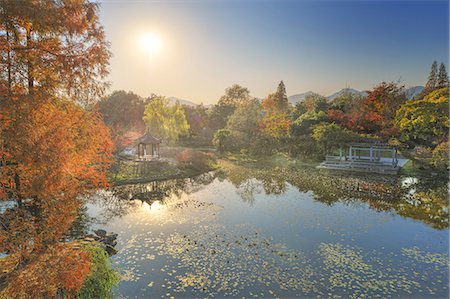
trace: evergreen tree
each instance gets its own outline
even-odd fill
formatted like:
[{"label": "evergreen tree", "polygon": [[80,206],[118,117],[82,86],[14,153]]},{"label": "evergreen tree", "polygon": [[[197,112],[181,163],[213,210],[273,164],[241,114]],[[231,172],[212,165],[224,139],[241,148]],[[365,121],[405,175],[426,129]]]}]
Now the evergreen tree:
[{"label": "evergreen tree", "polygon": [[434,61],[431,67],[430,73],[428,77],[428,80],[426,84],[425,88],[429,91],[435,88],[437,84],[437,63],[438,62]]},{"label": "evergreen tree", "polygon": [[283,81],[281,81],[278,86],[276,94],[278,109],[282,111],[287,111],[288,109],[288,99],[286,93],[286,89]]},{"label": "evergreen tree", "polygon": [[439,72],[437,76],[437,87],[442,88],[447,87],[449,83],[449,81],[446,69],[444,64],[442,63],[441,63],[439,68]]}]

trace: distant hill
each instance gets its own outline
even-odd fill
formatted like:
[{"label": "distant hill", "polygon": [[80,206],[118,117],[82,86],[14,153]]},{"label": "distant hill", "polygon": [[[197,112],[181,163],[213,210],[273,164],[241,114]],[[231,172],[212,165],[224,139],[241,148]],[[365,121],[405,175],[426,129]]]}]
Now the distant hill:
[{"label": "distant hill", "polygon": [[296,104],[298,102],[304,101],[307,96],[318,95],[318,94],[312,91],[308,91],[308,92],[292,95],[288,97],[289,102],[293,104]]},{"label": "distant hill", "polygon": [[[363,96],[367,96],[367,93],[364,91],[360,91],[355,89],[349,88],[344,88],[332,94],[327,97],[326,98],[330,101],[342,95],[350,93],[351,94],[355,94]],[[289,96],[288,99],[291,103],[295,104],[295,103],[303,101],[307,97],[313,95],[320,95],[317,93],[312,91],[308,91],[308,92],[296,94]]]},{"label": "distant hill", "polygon": [[414,97],[423,91],[424,87],[422,86],[416,86],[408,88],[405,91],[406,95],[409,100],[413,99]]},{"label": "distant hill", "polygon": [[327,98],[330,102],[331,101],[340,96],[347,94],[352,94],[359,95],[364,97],[367,96],[367,92],[354,89],[350,88],[344,88],[339,91],[328,96]]},{"label": "distant hill", "polygon": [[177,103],[177,102],[182,105],[195,106],[199,105],[198,104],[188,100],[182,99],[175,97],[168,97],[166,98],[169,102],[169,103],[173,105]]},{"label": "distant hill", "polygon": [[[358,90],[351,88],[344,88],[326,97],[330,101],[336,98],[345,94],[354,94],[363,96],[367,96],[367,92]],[[306,97],[315,95],[319,95],[318,93],[311,91],[307,91],[307,92],[295,94],[288,97],[289,103],[295,104],[299,102],[304,101]],[[416,86],[405,89],[405,91],[408,99],[412,99],[423,90],[424,86]],[[196,106],[200,104],[198,104],[189,100],[179,98],[175,97],[167,97],[166,99],[172,104],[178,102],[183,105]],[[213,106],[212,104],[204,106],[207,108]],[[261,102],[263,100],[258,98]]]}]

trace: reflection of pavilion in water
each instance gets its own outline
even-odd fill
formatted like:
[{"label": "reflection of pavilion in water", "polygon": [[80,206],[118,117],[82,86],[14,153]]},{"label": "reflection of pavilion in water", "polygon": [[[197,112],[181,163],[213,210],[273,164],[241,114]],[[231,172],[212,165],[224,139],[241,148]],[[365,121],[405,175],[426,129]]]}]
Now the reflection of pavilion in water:
[{"label": "reflection of pavilion in water", "polygon": [[141,184],[136,184],[119,186],[114,189],[114,194],[121,199],[128,200],[139,200],[150,204],[156,200],[163,201],[166,197],[170,196],[170,189],[172,189],[167,187],[167,182],[154,181],[149,183]]},{"label": "reflection of pavilion in water", "polygon": [[211,172],[195,177],[196,178],[179,179],[160,181],[153,181],[146,183],[131,184],[116,186],[113,190],[114,194],[118,199],[130,201],[131,200],[139,200],[150,204],[157,200],[164,204],[164,200],[174,195],[179,195],[183,192],[190,193],[195,191],[210,183],[215,177],[215,173]]}]

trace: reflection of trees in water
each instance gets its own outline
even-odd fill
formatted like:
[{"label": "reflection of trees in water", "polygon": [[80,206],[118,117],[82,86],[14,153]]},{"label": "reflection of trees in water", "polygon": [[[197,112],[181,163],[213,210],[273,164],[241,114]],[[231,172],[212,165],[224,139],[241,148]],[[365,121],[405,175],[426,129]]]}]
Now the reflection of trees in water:
[{"label": "reflection of trees in water", "polygon": [[183,179],[178,179],[162,181],[155,181],[144,183],[122,185],[114,187],[110,190],[104,190],[98,191],[95,195],[88,198],[88,202],[94,202],[102,207],[102,213],[97,220],[103,223],[107,220],[114,218],[119,218],[129,213],[136,205],[136,201],[147,202],[150,206],[153,202],[158,201],[163,205],[168,198],[176,197],[178,198],[184,193],[188,194],[196,192],[212,182],[217,175],[213,172],[209,172],[196,177]]},{"label": "reflection of trees in water", "polygon": [[239,185],[237,189],[237,193],[239,194],[243,201],[248,203],[252,206],[255,201],[255,196],[256,194],[260,194],[264,191],[261,184],[259,180],[253,179],[249,179],[245,181],[244,181]]},{"label": "reflection of trees in water", "polygon": [[95,199],[103,208],[101,218],[108,219],[119,217],[128,213],[136,206],[136,199],[150,204],[157,200],[163,205],[168,198],[179,197],[184,193],[188,194],[196,192],[212,182],[216,178],[220,181],[226,180],[232,183],[236,188],[243,201],[254,204],[256,194],[280,195],[286,192],[289,184],[302,192],[313,191],[314,199],[329,206],[337,202],[349,205],[365,203],[377,211],[394,211],[399,215],[421,221],[435,228],[442,229],[447,228],[449,223],[448,196],[447,181],[421,177],[412,179],[394,176],[368,175],[355,175],[343,173],[331,173],[317,170],[313,168],[295,169],[278,168],[272,169],[258,169],[228,164],[223,167],[222,171],[208,173],[192,178],[150,182],[151,183],[124,185],[115,187],[110,191],[103,191],[96,194]]},{"label": "reflection of trees in water", "polygon": [[88,210],[86,206],[82,205],[78,210],[77,213],[77,217],[72,224],[70,228],[63,238],[68,241],[70,240],[74,240],[78,238],[82,237],[88,234],[90,229],[90,226],[94,219],[88,214]]},{"label": "reflection of trees in water", "polygon": [[275,178],[261,178],[261,180],[254,178],[250,178],[241,182],[237,187],[237,192],[241,197],[243,201],[247,202],[252,205],[255,200],[255,195],[263,193],[273,195],[282,195],[287,189],[287,185],[285,179]]},{"label": "reflection of trees in water", "polygon": [[244,201],[253,203],[255,194],[260,194],[262,188],[266,194],[282,194],[286,191],[288,183],[296,188],[301,192],[313,191],[315,200],[331,205],[337,202],[348,204],[366,202],[373,209],[380,211],[394,211],[400,215],[419,220],[435,228],[442,229],[447,228],[449,223],[448,198],[447,181],[433,178],[415,178],[408,184],[401,184],[406,178],[394,176],[371,175],[327,172],[317,170],[312,168],[296,169],[277,168],[273,169],[259,169],[240,166],[232,164],[225,164],[220,177],[225,178],[238,188],[239,193]]}]

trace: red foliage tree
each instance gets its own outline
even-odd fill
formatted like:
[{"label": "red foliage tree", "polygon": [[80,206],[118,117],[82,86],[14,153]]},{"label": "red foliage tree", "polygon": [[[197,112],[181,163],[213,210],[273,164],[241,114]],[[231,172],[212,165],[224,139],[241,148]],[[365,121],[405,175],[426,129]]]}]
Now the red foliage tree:
[{"label": "red foliage tree", "polygon": [[389,83],[383,82],[374,88],[361,103],[362,104],[353,107],[350,111],[346,113],[338,109],[329,109],[328,114],[329,118],[338,124],[354,131],[362,133],[375,133],[382,136],[388,137],[393,136],[396,132],[393,123],[396,112],[402,104],[406,102],[406,98],[403,87],[399,86],[395,83]]}]

